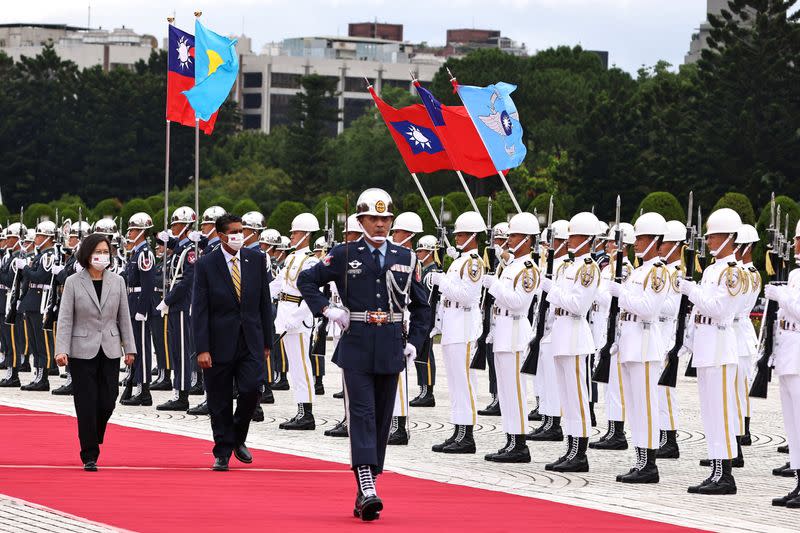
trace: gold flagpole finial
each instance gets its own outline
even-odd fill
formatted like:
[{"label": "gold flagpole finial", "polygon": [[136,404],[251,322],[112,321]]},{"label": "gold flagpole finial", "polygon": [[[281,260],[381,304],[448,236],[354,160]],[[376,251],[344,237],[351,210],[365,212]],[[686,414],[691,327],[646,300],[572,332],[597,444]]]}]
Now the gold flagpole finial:
[{"label": "gold flagpole finial", "polygon": [[195,17],[199,18],[202,14],[202,11],[199,10],[194,12]]}]

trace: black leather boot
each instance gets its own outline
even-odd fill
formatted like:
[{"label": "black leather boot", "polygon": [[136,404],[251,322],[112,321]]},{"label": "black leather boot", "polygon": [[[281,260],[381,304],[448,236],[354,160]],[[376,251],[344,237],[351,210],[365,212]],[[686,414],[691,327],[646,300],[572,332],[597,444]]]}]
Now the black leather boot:
[{"label": "black leather boot", "polygon": [[207,405],[207,401],[204,399],[201,403],[195,406],[188,409],[186,413],[190,415],[205,416],[209,415],[209,410]]},{"label": "black leather boot", "polygon": [[731,460],[725,460],[715,459],[714,461],[711,482],[700,487],[697,492],[700,494],[713,495],[719,495],[736,494],[737,490],[736,484],[731,472],[732,467]]},{"label": "black leather boot", "polygon": [[391,427],[388,441],[388,445],[407,445],[409,442],[409,436],[406,425],[407,418],[404,416],[392,417]]},{"label": "black leather boot", "polygon": [[284,372],[280,372],[279,375],[278,380],[272,383],[271,388],[274,391],[278,391],[289,390],[290,386],[287,378],[287,374]]},{"label": "black leather boot", "polygon": [[779,498],[775,498],[771,501],[773,506],[789,506],[790,501],[792,503],[791,508],[795,508],[800,507],[800,476],[797,475],[797,471],[794,471],[795,475],[797,479],[797,483],[794,489],[789,493],[785,496]]},{"label": "black leather boot", "polygon": [[315,382],[314,387],[315,395],[324,395],[325,393],[324,385],[323,383],[322,376],[316,376],[315,378]]},{"label": "black leather boot", "polygon": [[484,416],[501,416],[501,411],[498,396],[493,394],[491,403],[484,408],[478,411],[478,414]]},{"label": "black leather boot", "polygon": [[155,382],[151,384],[150,389],[152,391],[167,391],[172,390],[171,370],[164,370],[160,372],[160,377]]},{"label": "black leather boot", "polygon": [[656,449],[650,449],[640,448],[636,447],[637,461],[636,466],[628,473],[617,477],[617,481],[625,483],[629,483],[646,484],[659,482],[659,472],[656,463]]},{"label": "black leather boot", "polygon": [[257,404],[255,408],[251,417],[251,421],[254,422],[263,422],[265,418],[263,409],[260,404]]},{"label": "black leather boot", "polygon": [[433,392],[433,386],[423,385],[421,387],[420,394],[409,402],[409,405],[413,407],[435,407],[435,398]]},{"label": "black leather boot", "polygon": [[12,368],[10,374],[8,371],[4,378],[0,382],[0,387],[11,387],[18,388],[22,385],[19,378],[18,369]]},{"label": "black leather boot", "polygon": [[594,449],[598,443],[603,442],[609,438],[613,431],[613,421],[608,420],[607,423],[607,430],[605,434],[600,437],[597,441],[593,441],[589,443],[589,448]]},{"label": "black leather boot", "polygon": [[536,406],[528,415],[528,421],[542,421],[543,417],[539,412],[540,401],[538,396],[536,396]]},{"label": "black leather boot", "polygon": [[343,390],[333,394],[333,398],[336,399],[343,399],[344,397],[344,392]]},{"label": "black leather boot", "polygon": [[201,371],[196,374],[196,379],[194,385],[192,385],[188,391],[189,395],[204,395],[203,379],[203,375]]},{"label": "black leather boot", "polygon": [[454,440],[443,448],[441,452],[448,454],[471,454],[476,453],[476,446],[473,437],[473,425],[459,425],[457,433]]},{"label": "black leather boot", "polygon": [[672,459],[676,459],[680,457],[679,447],[676,438],[677,431],[673,430],[662,430],[662,437],[660,441],[660,446],[657,452],[657,458]]},{"label": "black leather boot", "polygon": [[156,409],[160,411],[180,411],[184,412],[189,409],[188,392],[186,391],[175,391],[172,399],[164,403],[157,406]]},{"label": "black leather boot", "polygon": [[66,375],[66,382],[62,385],[50,392],[55,395],[72,395],[73,391],[71,375],[68,372]]},{"label": "black leather boot", "polygon": [[312,404],[308,403],[300,403],[298,406],[298,411],[294,418],[280,424],[279,425],[279,429],[292,430],[315,430],[315,420],[312,411]]},{"label": "black leather boot", "polygon": [[524,434],[515,435],[511,434],[509,436],[509,443],[505,449],[495,454],[489,454],[485,456],[485,460],[493,462],[506,463],[527,463],[531,462],[531,458],[529,449],[526,443],[526,439]]},{"label": "black leather boot", "polygon": [[752,439],[750,431],[750,423],[751,417],[744,417],[744,425],[745,429],[744,434],[741,439],[741,446],[752,446]]},{"label": "black leather boot", "polygon": [[534,441],[546,441],[559,442],[564,440],[563,432],[560,423],[560,417],[545,416],[545,421],[540,429],[530,434],[526,435],[526,439]]},{"label": "black leather boot", "polygon": [[611,431],[606,440],[602,441],[598,441],[594,443],[593,449],[604,450],[625,450],[629,447],[625,436],[624,427],[624,421],[613,421]]},{"label": "black leather boot", "polygon": [[121,400],[121,405],[132,406],[152,406],[153,400],[150,391],[149,385],[145,383],[136,388],[136,393],[126,400]]},{"label": "black leather boot", "polygon": [[274,404],[275,400],[269,383],[263,384],[264,389],[259,400],[260,404]]},{"label": "black leather boot", "polygon": [[571,436],[567,434],[567,448],[565,453],[555,461],[551,463],[545,464],[545,470],[552,471],[556,466],[565,461],[568,457],[575,443],[575,439]]},{"label": "black leather boot", "polygon": [[786,445],[782,445],[777,447],[777,452],[779,453],[788,454],[789,452],[789,448],[787,443]]},{"label": "black leather boot", "polygon": [[348,427],[345,418],[339,422],[332,428],[324,431],[324,435],[331,437],[348,437],[349,435]]},{"label": "black leather boot", "polygon": [[383,508],[383,504],[376,491],[374,474],[373,474],[369,465],[359,465],[354,468],[358,489],[353,513],[355,517],[359,518],[363,521],[372,521],[380,517],[380,512]]},{"label": "black leather boot", "polygon": [[787,462],[780,467],[772,469],[772,474],[776,476],[785,477],[794,477],[794,470],[790,469],[790,464],[791,463]]},{"label": "black leather boot", "polygon": [[444,448],[453,442],[458,434],[460,425],[455,425],[454,428],[453,434],[449,437],[442,443],[438,444],[432,446],[432,452],[442,452]]},{"label": "black leather boot", "polygon": [[45,392],[50,390],[49,380],[49,376],[43,369],[39,369],[37,375],[37,379],[25,386],[20,387],[21,390],[32,391]]}]

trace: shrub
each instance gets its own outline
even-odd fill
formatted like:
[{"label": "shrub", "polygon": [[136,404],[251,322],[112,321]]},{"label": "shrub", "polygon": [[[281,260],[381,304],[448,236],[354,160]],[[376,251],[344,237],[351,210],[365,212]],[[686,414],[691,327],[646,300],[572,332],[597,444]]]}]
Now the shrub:
[{"label": "shrub", "polygon": [[686,216],[685,211],[675,196],[671,193],[663,191],[649,193],[641,202],[632,219],[632,224],[637,219],[640,213],[653,212],[661,214],[667,221],[672,220],[686,221]]},{"label": "shrub", "polygon": [[722,196],[713,208],[712,212],[722,208],[730,208],[737,212],[740,216],[743,223],[748,224],[755,225],[756,221],[754,210],[749,198],[744,194],[733,192],[728,192]]},{"label": "shrub", "polygon": [[298,214],[308,211],[308,208],[303,204],[299,202],[289,201],[284,201],[279,203],[270,215],[268,222],[268,227],[276,229],[283,235],[288,235],[292,220]]},{"label": "shrub", "polygon": [[122,204],[118,198],[108,198],[98,202],[93,210],[93,215],[95,219],[100,219],[109,216],[113,218],[118,216],[120,213],[122,208]]}]

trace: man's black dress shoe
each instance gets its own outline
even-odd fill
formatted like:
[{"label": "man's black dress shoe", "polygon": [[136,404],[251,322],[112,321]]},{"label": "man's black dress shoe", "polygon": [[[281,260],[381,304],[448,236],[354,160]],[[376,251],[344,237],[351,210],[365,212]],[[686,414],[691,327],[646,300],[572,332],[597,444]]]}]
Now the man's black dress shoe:
[{"label": "man's black dress shoe", "polygon": [[95,461],[89,461],[85,463],[84,464],[83,468],[85,471],[92,472],[96,472],[98,469]]},{"label": "man's black dress shoe", "polygon": [[246,445],[242,444],[235,448],[233,453],[237,460],[243,463],[248,464],[253,463],[253,458]]},{"label": "man's black dress shoe", "polygon": [[229,458],[217,457],[216,458],[211,470],[216,471],[229,471],[228,463],[229,465]]}]

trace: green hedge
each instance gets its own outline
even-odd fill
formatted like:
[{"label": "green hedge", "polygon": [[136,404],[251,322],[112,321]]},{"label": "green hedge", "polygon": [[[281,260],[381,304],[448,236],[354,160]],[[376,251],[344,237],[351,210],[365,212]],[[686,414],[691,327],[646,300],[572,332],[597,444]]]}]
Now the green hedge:
[{"label": "green hedge", "polygon": [[655,212],[661,214],[667,221],[674,220],[685,221],[687,217],[684,209],[676,197],[671,193],[663,191],[649,193],[642,201],[635,213],[632,222],[635,222],[640,213]]},{"label": "green hedge", "polygon": [[233,208],[232,213],[242,217],[246,213],[252,211],[259,211],[259,207],[252,199],[247,198],[241,200],[235,204]]},{"label": "green hedge", "polygon": [[[542,193],[533,198],[527,207],[525,211],[532,213],[536,211],[538,215],[543,215],[545,222],[548,214],[551,194],[546,193]],[[563,203],[559,197],[555,195],[553,203],[553,220],[568,219],[569,217],[568,213]]]},{"label": "green hedge", "polygon": [[295,216],[304,212],[308,212],[308,207],[299,202],[289,201],[283,201],[277,205],[274,211],[270,214],[268,222],[268,227],[276,229],[283,235],[288,235],[291,223]]},{"label": "green hedge", "polygon": [[127,228],[130,217],[134,214],[140,212],[144,212],[148,214],[152,217],[152,211],[149,202],[139,198],[135,198],[125,203],[120,212],[120,222],[119,224],[121,228]]},{"label": "green hedge", "polygon": [[107,198],[97,203],[93,210],[94,219],[100,219],[107,216],[116,217],[120,214],[122,207],[122,202],[116,198]]},{"label": "green hedge", "polygon": [[[427,207],[423,206],[416,211],[423,221],[423,226],[425,234],[431,234],[435,235],[436,229],[435,225]],[[459,213],[458,208],[453,202],[444,197],[444,208],[445,212],[449,212],[451,217],[449,221],[445,223],[445,226],[451,229]],[[442,196],[435,196],[429,199],[437,217],[441,216],[440,215]]]},{"label": "green hedge", "polygon": [[24,224],[29,228],[35,228],[39,220],[46,218],[55,222],[55,210],[50,205],[42,203],[34,203],[24,209]]},{"label": "green hedge", "polygon": [[[756,225],[760,237],[760,241],[756,246],[753,253],[753,257],[754,265],[761,270],[765,270],[765,254],[767,249],[768,233],[770,218],[770,203],[767,203],[762,209]],[[780,226],[781,232],[785,234],[786,226],[786,214],[789,213],[789,239],[793,238],[797,222],[800,217],[800,206],[792,199],[786,196],[779,196],[775,198],[776,206],[780,206],[781,214]]]},{"label": "green hedge", "polygon": [[721,197],[713,208],[712,212],[722,208],[730,208],[737,212],[740,216],[743,223],[748,224],[755,225],[756,221],[755,213],[752,204],[747,196],[743,194],[734,192],[728,192]]}]

